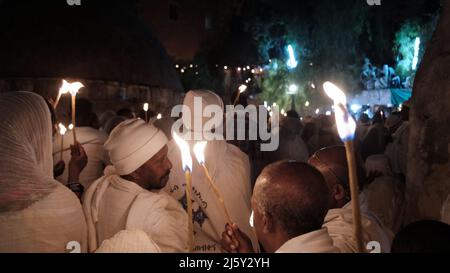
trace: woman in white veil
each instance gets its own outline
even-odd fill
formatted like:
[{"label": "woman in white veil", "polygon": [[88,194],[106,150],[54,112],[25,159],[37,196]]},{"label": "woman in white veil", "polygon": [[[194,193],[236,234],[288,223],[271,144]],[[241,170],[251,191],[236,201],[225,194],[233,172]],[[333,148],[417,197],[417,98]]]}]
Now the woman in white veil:
[{"label": "woman in white veil", "polygon": [[11,92],[0,95],[0,209],[0,252],[65,252],[67,246],[74,246],[75,250],[86,251],[86,227],[85,220],[80,203],[75,194],[53,179],[52,139],[52,127],[49,109],[43,98],[38,95],[27,92]]}]

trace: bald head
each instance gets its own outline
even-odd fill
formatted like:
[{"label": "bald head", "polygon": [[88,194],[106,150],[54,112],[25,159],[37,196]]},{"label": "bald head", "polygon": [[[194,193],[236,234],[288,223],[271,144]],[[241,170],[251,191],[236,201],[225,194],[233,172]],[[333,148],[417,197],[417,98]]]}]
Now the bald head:
[{"label": "bald head", "polygon": [[258,178],[255,185],[253,199],[257,205],[260,212],[269,215],[290,237],[294,237],[320,229],[322,225],[328,209],[328,189],[322,175],[313,167],[305,163],[287,161],[283,161],[267,166]]}]

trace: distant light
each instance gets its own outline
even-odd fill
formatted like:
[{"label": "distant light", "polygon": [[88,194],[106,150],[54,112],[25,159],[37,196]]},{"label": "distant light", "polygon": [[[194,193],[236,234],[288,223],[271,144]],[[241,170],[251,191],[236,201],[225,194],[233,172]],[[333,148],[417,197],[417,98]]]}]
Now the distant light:
[{"label": "distant light", "polygon": [[400,104],[398,108],[399,111],[402,111],[403,107],[403,104]]},{"label": "distant light", "polygon": [[418,36],[415,40],[414,51],[414,55],[412,63],[412,69],[415,70],[417,69],[420,46],[421,41],[419,37]]},{"label": "distant light", "polygon": [[271,110],[271,107],[269,106],[268,105],[267,109],[270,113]]},{"label": "distant light", "polygon": [[263,68],[260,68],[260,73],[264,72],[263,71]]},{"label": "distant light", "polygon": [[248,69],[246,70],[250,70],[250,66],[245,67]]},{"label": "distant light", "polygon": [[194,73],[197,75],[199,75],[199,72],[197,71]]},{"label": "distant light", "polygon": [[313,66],[313,63],[311,61],[310,66]]},{"label": "distant light", "polygon": [[238,71],[240,72],[241,71],[241,67],[238,67],[237,70]]},{"label": "distant light", "polygon": [[183,73],[186,71],[183,69],[181,69],[180,72]]},{"label": "distant light", "polygon": [[158,121],[159,120],[162,119],[162,115],[160,112],[157,116]]},{"label": "distant light", "polygon": [[271,61],[273,60],[269,59],[269,63],[273,62]]},{"label": "distant light", "polygon": [[244,71],[248,70],[244,67],[243,70]]},{"label": "distant light", "polygon": [[305,107],[309,107],[310,106],[310,102],[308,101],[306,101],[305,106]]},{"label": "distant light", "polygon": [[190,64],[190,68],[193,68],[193,64]]},{"label": "distant light", "polygon": [[357,112],[361,109],[362,109],[362,106],[357,104],[352,104],[350,108],[352,112],[356,113]]},{"label": "distant light", "polygon": [[196,68],[198,68],[198,65],[195,65]]},{"label": "distant light", "polygon": [[302,117],[300,117],[300,119],[302,122],[304,118]]},{"label": "distant light", "polygon": [[275,107],[277,106],[277,103],[274,102],[272,106]]},{"label": "distant light", "polygon": [[179,66],[177,63],[175,66],[178,70]]},{"label": "distant light", "polygon": [[315,112],[317,115],[320,113],[320,109],[318,107]]},{"label": "distant light", "polygon": [[326,111],[326,116],[331,116],[332,112],[331,114],[331,111]]},{"label": "distant light", "polygon": [[249,78],[247,80],[248,82],[252,82],[250,81],[253,79]]},{"label": "distant light", "polygon": [[149,109],[149,104],[148,103],[144,103],[143,108],[143,109],[146,113]]},{"label": "distant light", "polygon": [[69,130],[73,130],[74,126],[73,124],[69,124],[68,128]]},{"label": "distant light", "polygon": [[292,45],[288,45],[287,50],[288,50],[289,58],[287,62],[288,67],[292,69],[296,68],[298,65],[298,63],[295,57],[294,51]]},{"label": "distant light", "polygon": [[311,86],[314,90],[316,87],[314,83],[312,83]]},{"label": "distant light", "polygon": [[294,84],[291,84],[289,87],[289,93],[291,94],[295,94],[298,90],[298,86]]},{"label": "distant light", "polygon": [[228,66],[224,66],[224,70],[227,70],[228,68]]},{"label": "distant light", "polygon": [[282,108],[281,113],[283,115],[286,113],[284,108],[283,110]]},{"label": "distant light", "polygon": [[283,116],[286,117],[287,117],[287,113],[284,113]]},{"label": "distant light", "polygon": [[219,65],[217,64],[214,66],[219,67]]},{"label": "distant light", "polygon": [[267,101],[264,101],[264,107],[267,108],[268,106],[268,105]]},{"label": "distant light", "polygon": [[253,74],[255,74],[255,69],[252,69],[251,72]]}]

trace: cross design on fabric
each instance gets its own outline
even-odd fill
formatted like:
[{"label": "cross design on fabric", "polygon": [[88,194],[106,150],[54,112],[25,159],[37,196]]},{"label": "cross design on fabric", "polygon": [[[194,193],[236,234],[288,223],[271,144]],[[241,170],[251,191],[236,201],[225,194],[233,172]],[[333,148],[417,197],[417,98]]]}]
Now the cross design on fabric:
[{"label": "cross design on fabric", "polygon": [[[196,211],[194,207],[192,210],[193,214],[192,215],[192,220],[194,223],[197,222],[201,228],[203,224],[208,217],[205,212],[204,212],[200,206],[199,205],[197,210]],[[185,210],[187,211],[187,201],[186,194],[185,192],[183,196],[179,201],[184,209]],[[192,200],[192,201],[193,206],[197,205],[196,204],[194,200]]]}]

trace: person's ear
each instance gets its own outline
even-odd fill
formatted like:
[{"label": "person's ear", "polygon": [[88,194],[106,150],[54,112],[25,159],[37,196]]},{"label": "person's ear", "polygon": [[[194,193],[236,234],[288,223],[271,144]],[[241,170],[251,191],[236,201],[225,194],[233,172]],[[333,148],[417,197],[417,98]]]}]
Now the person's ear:
[{"label": "person's ear", "polygon": [[271,215],[267,213],[264,213],[262,217],[263,231],[265,233],[272,233],[275,227],[274,228],[274,223],[273,219]]},{"label": "person's ear", "polygon": [[335,200],[338,201],[345,199],[346,195],[344,187],[340,184],[336,184],[333,189],[333,195]]}]

